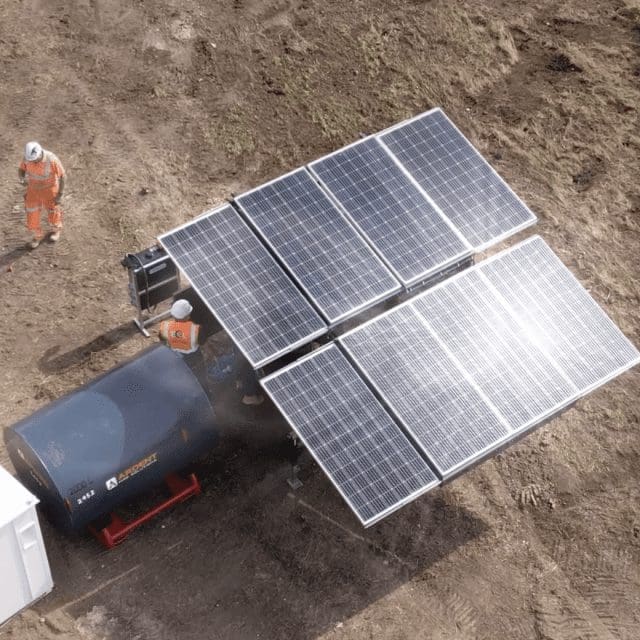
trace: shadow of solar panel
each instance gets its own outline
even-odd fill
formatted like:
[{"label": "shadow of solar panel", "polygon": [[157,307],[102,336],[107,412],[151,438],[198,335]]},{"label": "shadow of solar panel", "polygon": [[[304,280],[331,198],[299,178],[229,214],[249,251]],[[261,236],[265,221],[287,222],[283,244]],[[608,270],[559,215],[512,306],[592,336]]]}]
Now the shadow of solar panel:
[{"label": "shadow of solar panel", "polygon": [[400,285],[390,272],[305,169],[300,169],[236,198],[236,202],[267,244],[271,248],[309,297],[326,320],[333,325],[385,299],[400,290]]},{"label": "shadow of solar panel", "polygon": [[262,385],[362,523],[369,526],[440,483],[436,476],[362,380],[349,362],[335,345],[330,345],[264,379]]},{"label": "shadow of solar panel", "polygon": [[234,209],[226,205],[186,225],[160,237],[161,243],[218,320],[254,367],[261,366],[327,332],[327,326]]},{"label": "shadow of solar panel", "polygon": [[480,265],[479,272],[507,302],[527,335],[556,361],[582,395],[601,385],[639,362],[640,354],[543,240],[536,235],[510,251]]},{"label": "shadow of solar panel", "polygon": [[533,214],[440,109],[436,109],[380,134],[379,138],[472,246],[478,251],[534,223],[536,219]]},{"label": "shadow of solar panel", "polygon": [[344,210],[356,226],[405,286],[411,286],[470,254],[470,248],[456,229],[429,201],[375,138],[367,138],[310,164],[309,169]]}]

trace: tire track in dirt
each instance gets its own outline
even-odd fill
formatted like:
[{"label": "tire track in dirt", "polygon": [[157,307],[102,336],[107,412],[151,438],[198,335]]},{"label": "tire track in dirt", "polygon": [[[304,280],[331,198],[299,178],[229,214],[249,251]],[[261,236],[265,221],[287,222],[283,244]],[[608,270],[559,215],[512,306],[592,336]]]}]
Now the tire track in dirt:
[{"label": "tire track in dirt", "polygon": [[607,618],[603,618],[588,593],[583,593],[573,585],[569,575],[562,570],[548,555],[543,543],[536,539],[536,552],[546,565],[550,565],[549,572],[558,572],[563,586],[562,590],[553,588],[535,593],[535,600],[532,609],[535,619],[537,631],[541,640],[616,640],[619,636],[613,632],[607,623]]},{"label": "tire track in dirt", "polygon": [[[622,640],[636,640],[638,633],[638,620],[622,617],[621,612],[630,612],[637,610],[639,603],[637,593],[640,586],[640,570],[632,552],[624,548],[603,549],[596,557],[580,551],[579,545],[556,541],[549,554],[566,574],[570,575],[573,586],[590,606],[613,637]],[[593,517],[597,519],[604,518],[605,514],[594,508]]]},{"label": "tire track in dirt", "polygon": [[459,640],[483,640],[478,634],[478,613],[472,603],[455,591],[450,590],[447,595],[444,601],[444,619],[449,621],[449,623],[454,625],[456,632],[456,638]]},{"label": "tire track in dirt", "polygon": [[592,624],[574,608],[568,598],[551,593],[544,593],[537,596],[533,609],[535,620],[535,628],[539,640],[615,640],[608,634],[603,634],[594,629]]},{"label": "tire track in dirt", "polygon": [[[630,612],[636,611],[639,603],[637,594],[640,587],[640,575],[637,562],[632,552],[622,547],[607,548],[602,545],[596,556],[581,548],[577,538],[568,542],[556,539],[548,551],[549,556],[555,566],[569,582],[571,594],[556,593],[538,593],[534,610],[537,630],[543,640],[636,640],[638,628],[637,620],[628,618]],[[611,516],[605,507],[596,504],[591,511],[591,518],[596,522],[606,522]],[[623,539],[625,533],[621,530],[615,538]]]},{"label": "tire track in dirt", "polygon": [[[509,491],[506,483],[498,474],[495,467],[488,466],[478,471],[482,475],[490,478],[489,483],[483,483],[483,492],[492,494],[491,508],[483,505],[480,509],[483,516],[493,519],[490,514],[494,506],[503,505],[508,508],[504,511],[507,522],[513,534],[526,539],[528,552],[532,554],[541,571],[537,583],[532,589],[531,612],[534,618],[535,630],[538,635],[537,640],[618,640],[621,636],[617,636],[608,625],[608,612],[602,620],[600,614],[586,592],[581,591],[571,580],[572,572],[563,570],[568,566],[563,566],[557,561],[553,550],[548,550],[538,532],[533,514],[519,508],[516,500]],[[479,488],[472,487],[467,493],[465,502],[477,491],[478,504],[483,504]],[[474,511],[478,514],[478,507],[476,503]],[[467,508],[471,509],[471,503],[467,503]]]}]

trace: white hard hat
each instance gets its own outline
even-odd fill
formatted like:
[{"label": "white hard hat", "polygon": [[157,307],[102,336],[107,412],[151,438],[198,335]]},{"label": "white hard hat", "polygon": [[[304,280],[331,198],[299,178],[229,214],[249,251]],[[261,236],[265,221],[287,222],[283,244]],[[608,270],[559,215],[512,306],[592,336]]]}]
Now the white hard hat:
[{"label": "white hard hat", "polygon": [[192,311],[192,306],[188,301],[184,299],[180,299],[173,303],[171,310],[171,314],[176,320],[180,320],[184,319],[188,317]]},{"label": "white hard hat", "polygon": [[35,161],[39,160],[43,151],[42,146],[38,142],[32,141],[25,145],[24,157],[25,161]]}]

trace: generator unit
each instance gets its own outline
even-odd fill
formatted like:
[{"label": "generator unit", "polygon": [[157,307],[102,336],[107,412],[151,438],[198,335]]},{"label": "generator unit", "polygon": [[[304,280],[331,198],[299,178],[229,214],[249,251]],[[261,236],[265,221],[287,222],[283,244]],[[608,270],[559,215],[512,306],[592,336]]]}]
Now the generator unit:
[{"label": "generator unit", "polygon": [[121,263],[128,271],[129,279],[128,285],[130,302],[138,311],[135,321],[140,330],[147,336],[146,326],[166,316],[167,312],[154,316],[144,312],[149,312],[159,304],[170,299],[179,290],[180,284],[179,272],[175,264],[163,248],[156,245],[134,254],[130,253],[125,255]]}]

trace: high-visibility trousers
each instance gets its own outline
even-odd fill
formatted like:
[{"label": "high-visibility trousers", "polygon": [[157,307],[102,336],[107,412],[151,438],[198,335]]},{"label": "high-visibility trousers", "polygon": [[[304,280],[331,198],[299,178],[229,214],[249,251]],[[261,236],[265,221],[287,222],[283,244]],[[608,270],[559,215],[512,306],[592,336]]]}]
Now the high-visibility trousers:
[{"label": "high-visibility trousers", "polygon": [[44,236],[41,224],[41,214],[46,211],[49,226],[54,230],[58,230],[62,228],[62,210],[60,206],[55,203],[55,198],[58,192],[47,189],[43,190],[35,190],[29,189],[25,196],[26,225],[28,230],[32,232],[35,238],[40,239]]}]

